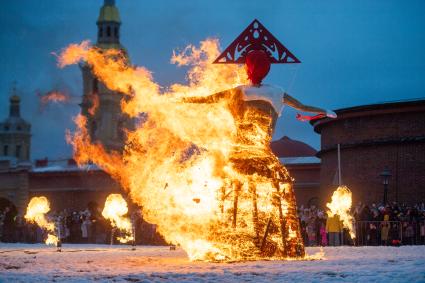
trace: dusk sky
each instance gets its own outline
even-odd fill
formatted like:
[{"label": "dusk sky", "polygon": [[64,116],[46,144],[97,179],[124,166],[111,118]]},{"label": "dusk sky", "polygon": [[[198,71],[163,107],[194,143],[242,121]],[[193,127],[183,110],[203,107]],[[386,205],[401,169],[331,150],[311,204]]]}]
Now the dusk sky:
[{"label": "dusk sky", "polygon": [[[397,100],[425,98],[425,1],[365,0],[343,1],[339,0],[307,1],[238,1],[218,0],[214,1],[186,0],[174,1],[116,0],[121,16],[121,42],[127,49],[133,64],[146,67],[152,71],[155,79],[164,87],[174,82],[184,82],[185,70],[169,63],[173,49],[183,48],[189,44],[196,44],[209,37],[218,37],[224,49],[256,17],[303,63],[296,65],[275,64],[265,82],[278,85],[306,104],[332,109]],[[79,104],[82,91],[82,75],[77,65],[61,69],[57,68],[53,52],[58,52],[69,44],[88,39],[96,43],[96,20],[104,0],[1,0],[0,23],[2,30],[0,37],[0,120],[7,118],[11,85],[15,79],[22,101],[21,116],[32,124],[32,159],[70,157],[72,153],[64,138],[66,128],[73,129],[72,117],[79,112]],[[275,139],[285,135],[305,142],[320,149],[320,138],[308,123],[299,122],[295,118],[296,112],[286,108],[276,127]],[[58,88],[73,94],[73,104],[52,104],[41,110],[37,93]]]}]

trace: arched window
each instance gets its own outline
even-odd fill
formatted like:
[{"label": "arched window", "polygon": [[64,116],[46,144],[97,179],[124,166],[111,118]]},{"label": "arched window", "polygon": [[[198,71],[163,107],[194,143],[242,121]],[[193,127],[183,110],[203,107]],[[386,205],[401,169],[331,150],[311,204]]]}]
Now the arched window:
[{"label": "arched window", "polygon": [[3,154],[4,156],[8,156],[9,152],[9,146],[8,145],[4,145],[3,148]]},{"label": "arched window", "polygon": [[98,37],[103,37],[103,27],[100,26],[98,30]]},{"label": "arched window", "polygon": [[108,25],[107,30],[106,34],[107,32],[107,37],[110,37],[111,35],[111,27],[109,26]]}]

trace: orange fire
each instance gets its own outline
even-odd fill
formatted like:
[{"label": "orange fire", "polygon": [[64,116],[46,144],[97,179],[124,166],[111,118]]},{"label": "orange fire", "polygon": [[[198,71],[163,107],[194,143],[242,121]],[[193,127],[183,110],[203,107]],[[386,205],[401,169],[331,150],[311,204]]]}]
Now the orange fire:
[{"label": "orange fire", "polygon": [[53,90],[55,91],[50,91],[43,95],[40,95],[40,100],[43,106],[50,102],[65,103],[70,101],[70,97],[66,94],[62,92],[57,91]]},{"label": "orange fire", "polygon": [[[151,72],[145,68],[130,66],[118,50],[101,50],[91,46],[86,41],[79,45],[73,44],[62,52],[58,58],[60,68],[83,60],[90,65],[95,76],[110,89],[128,95],[121,103],[123,112],[134,118],[141,113],[147,113],[148,120],[133,131],[128,132],[125,149],[122,153],[106,151],[100,143],[91,142],[86,125],[86,119],[83,115],[76,116],[77,131],[72,134],[68,132],[67,139],[73,146],[77,162],[81,165],[92,160],[120,182],[134,202],[143,207],[144,219],[157,225],[158,230],[168,242],[181,245],[191,260],[237,260],[262,258],[259,247],[264,230],[270,226],[268,239],[262,243],[269,248],[284,249],[282,242],[291,241],[299,243],[300,238],[297,219],[283,220],[288,213],[294,214],[295,202],[285,202],[281,195],[290,194],[291,186],[283,183],[277,185],[259,174],[243,175],[230,164],[230,158],[236,148],[240,149],[240,158],[253,156],[258,159],[267,149],[271,132],[259,126],[243,138],[250,140],[251,146],[245,147],[237,130],[237,123],[227,100],[210,103],[184,103],[184,97],[202,97],[248,83],[243,67],[235,65],[210,64],[219,54],[219,44],[217,39],[208,39],[201,42],[200,47],[189,46],[180,53],[174,53],[171,62],[180,66],[188,65],[187,84],[173,84],[164,91],[153,79]],[[285,233],[277,233],[285,227],[289,227]],[[275,174],[283,174],[290,179],[285,170]],[[256,212],[253,217],[253,204]],[[234,183],[241,184],[235,188]]]},{"label": "orange fire", "polygon": [[50,204],[47,198],[43,196],[38,197],[33,197],[30,201],[27,207],[27,211],[25,215],[25,219],[33,223],[35,223],[40,227],[44,229],[49,232],[48,236],[45,242],[48,245],[55,245],[58,243],[58,239],[55,233],[55,223],[51,222],[46,219],[45,214],[50,211]]},{"label": "orange fire", "polygon": [[92,116],[94,116],[99,106],[99,96],[96,94],[94,94],[90,96],[91,105],[89,109],[88,108],[88,113]]},{"label": "orange fire", "polygon": [[352,193],[348,187],[344,186],[339,186],[334,192],[331,199],[331,202],[326,204],[328,208],[327,213],[329,217],[333,217],[334,215],[338,215],[343,223],[343,226],[349,230],[349,234],[353,240],[355,237],[354,222],[353,217],[351,213],[352,201]]},{"label": "orange fire", "polygon": [[129,218],[124,217],[128,212],[127,202],[124,199],[121,194],[110,194],[106,199],[104,208],[102,212],[102,216],[107,219],[111,221],[112,226],[115,227],[125,234],[123,236],[117,238],[122,243],[126,243],[133,240],[132,231],[132,225]]}]

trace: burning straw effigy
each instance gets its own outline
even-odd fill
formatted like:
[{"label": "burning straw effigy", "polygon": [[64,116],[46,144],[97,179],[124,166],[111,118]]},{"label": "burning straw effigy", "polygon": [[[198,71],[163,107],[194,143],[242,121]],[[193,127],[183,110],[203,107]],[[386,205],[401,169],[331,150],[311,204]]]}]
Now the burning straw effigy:
[{"label": "burning straw effigy", "polygon": [[[61,67],[83,61],[89,66],[93,74],[108,88],[126,95],[121,105],[124,114],[137,119],[142,112],[144,118],[133,131],[128,131],[125,148],[122,152],[108,151],[98,142],[91,140],[87,126],[87,117],[80,115],[76,117],[77,130],[72,134],[68,133],[67,138],[74,148],[74,157],[79,164],[94,162],[119,181],[133,202],[143,207],[144,220],[156,224],[159,232],[170,243],[180,245],[192,260],[226,261],[282,258],[303,258],[305,254],[296,213],[296,205],[292,180],[287,171],[270,149],[269,145],[276,121],[285,103],[298,109],[327,114],[325,110],[312,107],[304,107],[277,87],[262,84],[262,79],[267,75],[271,63],[299,63],[298,59],[265,29],[256,19],[220,56],[218,40],[210,39],[203,41],[199,47],[189,46],[181,52],[173,54],[172,61],[180,66],[190,66],[187,77],[187,84],[174,84],[165,89],[154,81],[150,72],[146,68],[131,66],[118,49],[103,50],[90,46],[88,42],[71,45],[58,56]],[[215,57],[218,64],[210,64]]]},{"label": "burning straw effigy", "polygon": [[223,173],[226,177],[228,186],[223,186],[220,192],[219,205],[224,221],[219,221],[214,229],[215,233],[214,238],[228,245],[230,254],[237,253],[236,257],[248,258],[275,257],[304,257],[304,248],[301,240],[299,223],[297,218],[296,205],[292,180],[286,169],[271,151],[270,147],[271,137],[278,114],[270,103],[261,99],[245,101],[244,88],[237,88],[221,92],[211,96],[191,98],[184,98],[183,101],[187,103],[219,103],[222,99],[227,104],[234,118],[237,132],[235,143],[229,155],[229,164]]}]

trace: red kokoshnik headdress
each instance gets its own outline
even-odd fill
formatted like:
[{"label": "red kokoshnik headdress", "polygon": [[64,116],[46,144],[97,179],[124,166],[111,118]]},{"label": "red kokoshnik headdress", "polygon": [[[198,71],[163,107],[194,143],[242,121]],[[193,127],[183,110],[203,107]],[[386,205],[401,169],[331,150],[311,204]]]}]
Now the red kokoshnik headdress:
[{"label": "red kokoshnik headdress", "polygon": [[[270,69],[270,64],[279,64],[301,63],[301,61],[294,55],[281,43],[256,19],[219,55],[219,57],[212,63],[219,64],[245,64],[248,77],[254,85],[260,85],[265,76],[267,75]],[[322,118],[326,115],[323,114],[319,114],[315,116],[309,116],[297,114],[297,120],[306,121]]]},{"label": "red kokoshnik headdress", "polygon": [[297,58],[281,43],[256,19],[222,52],[222,54],[212,63],[225,64],[244,64],[246,61],[246,55],[252,51],[265,51],[269,58],[271,64],[280,64],[301,63],[299,59]]}]

